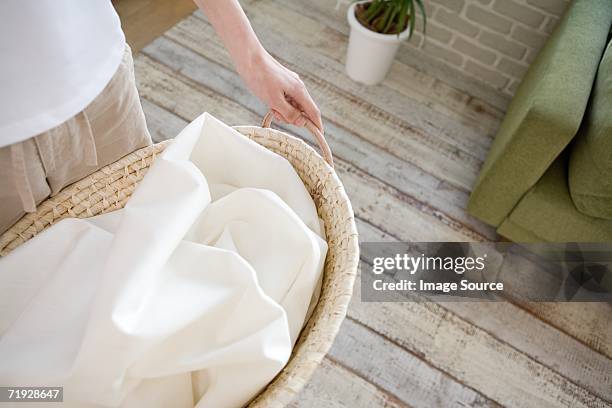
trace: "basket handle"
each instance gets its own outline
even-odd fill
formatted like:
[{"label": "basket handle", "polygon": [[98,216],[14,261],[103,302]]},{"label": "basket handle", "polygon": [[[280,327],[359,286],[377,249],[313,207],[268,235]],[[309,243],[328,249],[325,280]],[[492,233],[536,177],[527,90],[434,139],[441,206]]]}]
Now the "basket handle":
[{"label": "basket handle", "polygon": [[[334,169],[334,165],[333,158],[331,150],[323,134],[315,124],[308,118],[304,115],[305,123],[305,127],[313,134],[322,153],[325,161]],[[261,127],[266,128],[270,128],[274,115],[272,111],[270,111],[264,116]]]}]

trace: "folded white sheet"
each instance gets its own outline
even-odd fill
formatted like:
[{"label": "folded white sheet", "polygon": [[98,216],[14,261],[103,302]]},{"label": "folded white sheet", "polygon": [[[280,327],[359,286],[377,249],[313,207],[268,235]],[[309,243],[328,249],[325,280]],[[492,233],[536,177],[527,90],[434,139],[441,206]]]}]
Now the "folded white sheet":
[{"label": "folded white sheet", "polygon": [[0,386],[64,386],[64,406],[85,407],[237,407],[247,402],[278,373],[287,361],[316,293],[327,248],[313,201],[288,161],[251,141],[206,113],[187,126],[155,162],[123,210],[83,220],[65,219],[0,260]]}]

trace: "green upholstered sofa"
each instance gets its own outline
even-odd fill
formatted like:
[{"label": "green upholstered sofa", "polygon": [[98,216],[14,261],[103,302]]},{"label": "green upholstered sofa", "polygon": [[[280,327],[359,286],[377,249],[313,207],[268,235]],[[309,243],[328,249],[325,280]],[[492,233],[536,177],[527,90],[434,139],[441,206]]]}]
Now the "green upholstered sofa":
[{"label": "green upholstered sofa", "polygon": [[588,216],[578,210],[572,200],[568,186],[568,162],[571,154],[572,142],[579,133],[586,111],[600,61],[608,43],[612,19],[612,0],[575,0],[570,6],[525,76],[509,107],[473,190],[467,210],[476,217],[497,228],[499,234],[515,242],[612,242],[612,220]]}]

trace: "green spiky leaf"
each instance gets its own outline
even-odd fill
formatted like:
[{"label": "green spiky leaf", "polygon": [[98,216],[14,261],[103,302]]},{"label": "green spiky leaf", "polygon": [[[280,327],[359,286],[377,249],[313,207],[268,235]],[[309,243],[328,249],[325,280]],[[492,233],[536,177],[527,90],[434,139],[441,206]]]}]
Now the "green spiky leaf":
[{"label": "green spiky leaf", "polygon": [[414,1],[409,1],[409,9],[410,19],[409,32],[408,39],[411,39],[414,31],[415,23],[415,12]]},{"label": "green spiky leaf", "polygon": [[416,8],[423,17],[423,34],[425,34],[427,21],[424,4],[424,0],[372,0],[366,3],[367,7],[360,8],[356,14],[357,19],[366,27],[374,31],[385,34],[400,34],[406,27],[409,23],[409,34],[408,38],[412,38],[416,23]]},{"label": "green spiky leaf", "polygon": [[422,15],[423,23],[423,33],[425,36],[426,32],[426,29],[427,21],[425,8],[422,0],[415,0],[418,7],[419,7],[421,15]]}]

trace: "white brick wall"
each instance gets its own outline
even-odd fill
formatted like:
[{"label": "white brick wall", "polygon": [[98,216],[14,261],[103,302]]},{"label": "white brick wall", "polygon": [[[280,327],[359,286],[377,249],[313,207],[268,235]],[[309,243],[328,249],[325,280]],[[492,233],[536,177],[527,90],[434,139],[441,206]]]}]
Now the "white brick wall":
[{"label": "white brick wall", "polygon": [[[508,96],[513,95],[520,80],[544,43],[568,4],[570,0],[424,0],[428,14],[427,36],[415,35],[408,45],[420,49],[428,55],[467,75],[479,80]],[[420,32],[422,23],[420,17],[416,25]]]}]

